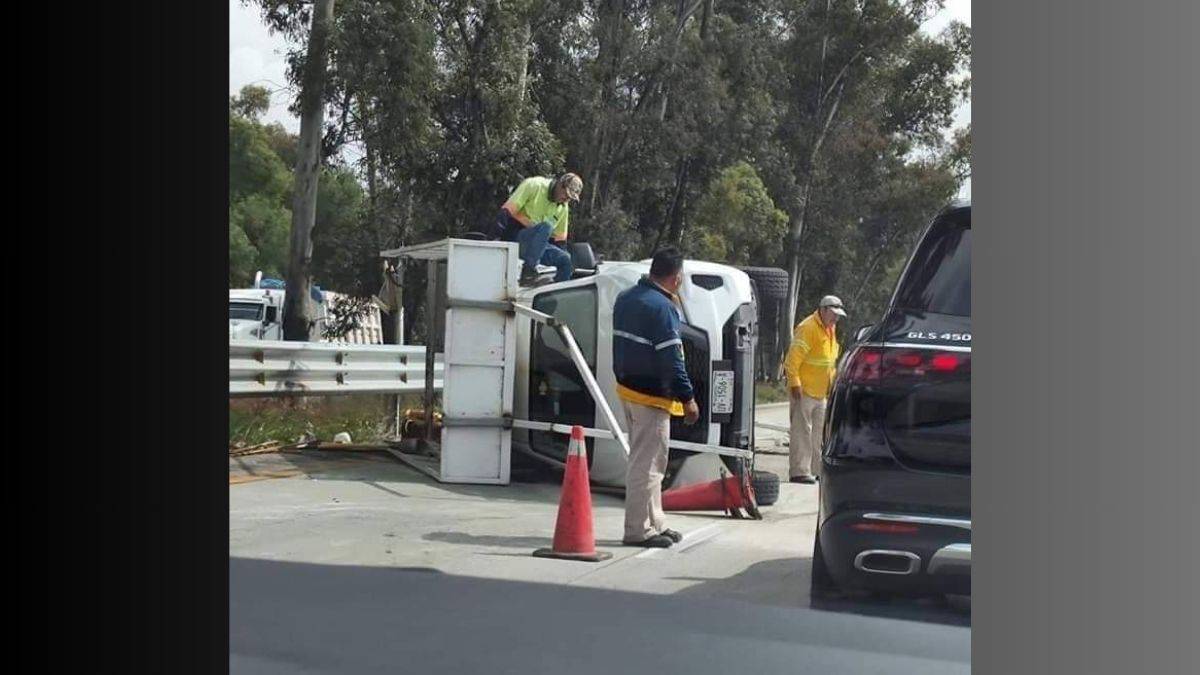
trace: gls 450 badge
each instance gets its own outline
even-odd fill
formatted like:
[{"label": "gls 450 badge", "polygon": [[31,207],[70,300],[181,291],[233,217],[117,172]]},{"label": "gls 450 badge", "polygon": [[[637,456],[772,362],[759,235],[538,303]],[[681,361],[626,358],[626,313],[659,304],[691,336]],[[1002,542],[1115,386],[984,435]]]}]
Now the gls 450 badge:
[{"label": "gls 450 badge", "polygon": [[960,341],[969,342],[973,339],[970,333],[941,333],[941,334],[929,332],[909,332],[907,335],[908,339],[927,340]]}]

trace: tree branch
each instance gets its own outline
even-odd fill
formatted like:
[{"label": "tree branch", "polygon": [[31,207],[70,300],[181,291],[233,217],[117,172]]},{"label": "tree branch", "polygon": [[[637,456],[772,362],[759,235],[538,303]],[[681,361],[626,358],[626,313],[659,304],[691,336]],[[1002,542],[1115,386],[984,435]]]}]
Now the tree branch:
[{"label": "tree branch", "polygon": [[897,228],[890,233],[886,238],[882,246],[877,250],[869,267],[852,299],[850,304],[852,307],[857,306],[857,302],[861,294],[865,289],[868,283],[884,253],[890,248],[893,241],[900,233],[901,228]]},{"label": "tree branch", "polygon": [[323,140],[323,160],[333,156],[344,143],[347,135],[347,118],[350,112],[350,105],[353,94],[348,86],[344,93],[341,105],[341,113],[339,123],[336,134],[331,138]]}]

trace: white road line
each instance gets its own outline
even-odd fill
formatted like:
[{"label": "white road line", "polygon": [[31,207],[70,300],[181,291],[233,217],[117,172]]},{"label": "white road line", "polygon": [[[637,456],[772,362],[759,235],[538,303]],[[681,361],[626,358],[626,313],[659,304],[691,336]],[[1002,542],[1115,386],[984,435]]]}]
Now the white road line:
[{"label": "white road line", "polygon": [[648,548],[632,556],[632,558],[646,558],[655,557],[667,549],[655,548]]},{"label": "white road line", "polygon": [[723,528],[723,523],[714,523],[699,529],[687,536],[686,540],[677,547],[673,547],[669,549],[677,553],[681,553],[699,544],[714,538],[719,534]]},{"label": "white road line", "polygon": [[723,527],[723,523],[712,523],[685,535],[685,542],[667,549],[657,548],[650,548],[636,554],[631,557],[638,558],[649,558],[656,557],[666,552],[670,552],[681,553],[691,547],[715,537]]}]

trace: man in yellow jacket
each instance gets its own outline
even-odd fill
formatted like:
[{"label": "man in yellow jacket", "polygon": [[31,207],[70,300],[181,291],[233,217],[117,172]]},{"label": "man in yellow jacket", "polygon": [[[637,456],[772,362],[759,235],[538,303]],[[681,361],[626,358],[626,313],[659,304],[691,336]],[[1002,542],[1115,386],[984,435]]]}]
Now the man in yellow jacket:
[{"label": "man in yellow jacket", "polygon": [[790,395],[789,469],[791,482],[812,484],[816,482],[820,460],[827,401],[834,377],[839,350],[835,328],[837,321],[847,315],[838,297],[828,295],[821,299],[818,309],[799,323],[794,329],[793,338],[784,363]]}]

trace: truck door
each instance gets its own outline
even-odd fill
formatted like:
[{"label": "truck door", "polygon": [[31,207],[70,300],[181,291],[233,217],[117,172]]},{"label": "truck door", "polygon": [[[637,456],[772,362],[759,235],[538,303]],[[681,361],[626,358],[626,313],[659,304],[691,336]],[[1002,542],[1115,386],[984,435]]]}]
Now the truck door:
[{"label": "truck door", "polygon": [[[529,366],[529,420],[595,427],[595,404],[558,333],[551,328],[535,323],[531,327]],[[595,372],[597,336],[597,291],[594,285],[551,291],[535,296],[531,307],[537,310],[552,315],[569,326],[589,367]],[[569,438],[562,433],[530,431],[530,446],[533,451],[565,463]]]}]

